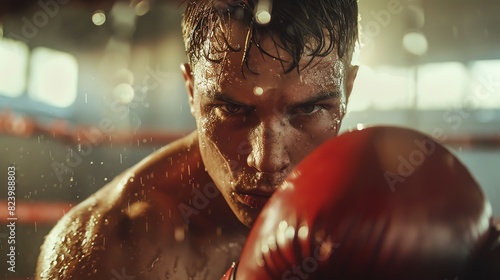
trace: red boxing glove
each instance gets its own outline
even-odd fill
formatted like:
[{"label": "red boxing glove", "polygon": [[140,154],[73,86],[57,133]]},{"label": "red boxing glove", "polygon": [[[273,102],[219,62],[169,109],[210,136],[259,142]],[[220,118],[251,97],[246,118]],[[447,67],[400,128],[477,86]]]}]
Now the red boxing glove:
[{"label": "red boxing glove", "polygon": [[[491,238],[491,208],[479,186],[464,166],[449,151],[427,136],[412,130],[390,127],[376,127],[344,134],[323,144],[298,165],[272,197],[256,221],[246,242],[234,276],[236,280],[257,279],[386,279],[459,279],[468,269],[468,265],[487,245]],[[232,279],[230,274],[226,274],[227,279]]]}]

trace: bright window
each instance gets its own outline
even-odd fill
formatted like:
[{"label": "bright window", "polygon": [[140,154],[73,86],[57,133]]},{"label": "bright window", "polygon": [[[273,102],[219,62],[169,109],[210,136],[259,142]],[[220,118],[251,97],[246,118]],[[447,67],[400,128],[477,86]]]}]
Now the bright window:
[{"label": "bright window", "polygon": [[361,65],[348,106],[350,111],[377,110],[408,109],[415,108],[419,110],[445,110],[458,107],[472,107],[476,109],[485,108],[500,108],[500,61],[478,62],[474,63],[472,69],[468,69],[464,64],[457,62],[436,63],[421,65],[416,76],[413,68],[381,67],[374,69]]},{"label": "bright window", "polygon": [[378,110],[387,110],[408,108],[411,104],[412,100],[409,89],[409,71],[404,68],[396,68],[388,67],[375,70],[365,66],[360,66],[358,73],[350,99],[348,109],[351,111],[361,111],[369,109]]},{"label": "bright window", "polygon": [[0,38],[0,75],[1,79],[0,84],[0,95],[11,97],[16,97],[20,95],[25,91],[26,85],[27,62],[29,51],[28,47],[23,42]]},{"label": "bright window", "polygon": [[492,60],[490,61],[478,61],[472,64],[471,67],[472,77],[471,92],[467,102],[469,106],[485,109],[500,109],[500,60]]},{"label": "bright window", "polygon": [[418,77],[418,81],[417,108],[422,110],[437,109],[446,109],[458,106],[462,104],[469,87],[469,75],[467,69],[463,64],[456,62],[450,62],[448,63],[439,63],[427,64],[420,67]]},{"label": "bright window", "polygon": [[30,97],[34,100],[45,103],[49,105],[63,108],[72,105],[76,99],[77,94],[78,70],[77,60],[71,54],[41,47],[33,49],[30,67],[30,78],[28,90]]}]

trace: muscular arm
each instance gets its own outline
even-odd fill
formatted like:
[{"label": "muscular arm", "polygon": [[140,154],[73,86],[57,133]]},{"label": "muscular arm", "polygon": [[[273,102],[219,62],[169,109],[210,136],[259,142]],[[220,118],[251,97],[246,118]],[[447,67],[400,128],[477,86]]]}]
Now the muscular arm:
[{"label": "muscular arm", "polygon": [[[186,244],[175,240],[175,230],[183,231],[181,219],[172,218],[168,219],[168,213],[164,213],[157,206],[155,202],[158,198],[146,201],[137,199],[131,194],[133,198],[129,200],[127,194],[122,194],[115,199],[113,189],[117,189],[117,185],[109,185],[74,208],[60,221],[48,235],[42,248],[38,263],[37,279],[133,279],[154,279],[158,277],[151,277],[156,259],[162,258],[162,263],[169,263],[172,267],[175,262],[175,257],[183,254],[187,251],[182,249]],[[162,253],[165,248],[170,251],[172,258]],[[161,201],[166,204],[173,204],[162,197]]]},{"label": "muscular arm", "polygon": [[[196,149],[190,141],[179,141],[168,146],[147,158],[137,165],[121,175],[66,214],[47,236],[41,251],[36,275],[36,279],[170,279],[218,279],[232,260],[238,256],[241,248],[237,244],[242,244],[244,236],[232,225],[219,224],[230,220],[231,212],[216,213],[217,205],[224,202],[222,197],[214,198],[208,207],[191,218],[188,226],[179,211],[179,205],[183,203],[189,205],[192,199],[192,188],[205,185],[207,178]],[[215,220],[211,217],[221,217]]]},{"label": "muscular arm", "polygon": [[127,246],[121,246],[129,241],[130,220],[125,213],[120,212],[119,207],[113,208],[112,203],[103,202],[102,198],[108,196],[112,193],[108,187],[95,194],[74,208],[60,220],[46,238],[39,257],[36,279],[85,279],[92,275],[97,276],[111,275],[109,269],[114,268],[114,264],[126,262],[125,256],[129,255],[127,251]]},{"label": "muscular arm", "polygon": [[[185,150],[186,141],[180,140],[153,154],[119,176],[73,209],[62,218],[48,235],[41,249],[36,275],[37,279],[126,279],[126,275],[134,276],[136,280],[148,273],[148,265],[156,259],[158,248],[171,248],[175,238],[174,232],[177,226],[184,226],[182,220],[171,216],[170,209],[177,205],[177,190],[182,189],[182,182],[167,181],[158,176],[155,180],[153,174],[165,174],[165,163],[172,160],[171,154],[178,154]],[[168,170],[176,174],[177,170]],[[174,191],[165,192],[166,188]]]}]

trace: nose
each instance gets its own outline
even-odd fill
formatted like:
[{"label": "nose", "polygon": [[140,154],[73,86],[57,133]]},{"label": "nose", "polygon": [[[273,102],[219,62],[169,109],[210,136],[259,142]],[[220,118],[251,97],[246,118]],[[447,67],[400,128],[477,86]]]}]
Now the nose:
[{"label": "nose", "polygon": [[291,166],[290,153],[288,142],[291,133],[287,133],[286,125],[280,120],[274,120],[266,123],[262,122],[250,133],[250,141],[249,141],[251,150],[247,158],[247,164],[258,171],[265,173],[275,173],[284,172]]}]

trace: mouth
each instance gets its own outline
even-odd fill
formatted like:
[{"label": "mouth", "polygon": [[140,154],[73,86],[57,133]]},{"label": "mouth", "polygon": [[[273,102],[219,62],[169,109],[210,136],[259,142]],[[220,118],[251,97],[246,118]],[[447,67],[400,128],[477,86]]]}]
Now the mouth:
[{"label": "mouth", "polygon": [[263,208],[269,199],[270,197],[270,193],[269,195],[265,194],[241,193],[235,192],[233,194],[236,199],[241,203],[253,209],[260,210]]}]

